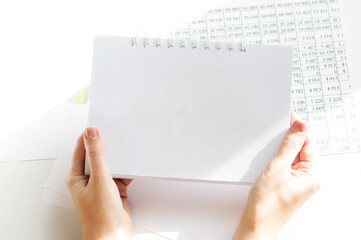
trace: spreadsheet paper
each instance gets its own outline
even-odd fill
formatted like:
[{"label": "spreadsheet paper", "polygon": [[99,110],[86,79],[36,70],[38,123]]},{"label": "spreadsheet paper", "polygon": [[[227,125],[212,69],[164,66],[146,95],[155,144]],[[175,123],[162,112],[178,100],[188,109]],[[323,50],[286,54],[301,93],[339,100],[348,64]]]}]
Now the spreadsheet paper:
[{"label": "spreadsheet paper", "polygon": [[176,38],[231,41],[241,40],[246,43],[263,44],[289,44],[294,46],[293,70],[292,107],[297,114],[309,124],[310,133],[319,147],[320,154],[328,154],[357,151],[361,151],[359,130],[357,126],[351,84],[350,71],[347,56],[340,3],[338,0],[314,0],[310,1],[297,1],[269,4],[250,4],[241,6],[213,9],[203,13],[201,17],[186,24],[184,28],[173,30],[170,36]]}]

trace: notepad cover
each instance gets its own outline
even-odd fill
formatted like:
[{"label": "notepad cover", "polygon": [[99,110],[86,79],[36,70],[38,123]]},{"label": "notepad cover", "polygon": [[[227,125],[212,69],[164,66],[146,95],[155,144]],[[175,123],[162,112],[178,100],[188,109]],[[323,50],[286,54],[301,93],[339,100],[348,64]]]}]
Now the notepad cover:
[{"label": "notepad cover", "polygon": [[[132,45],[134,39],[130,37],[98,36],[94,40],[93,66],[91,86],[89,124],[97,126],[105,140],[107,164],[113,177],[151,178],[238,183],[251,183],[267,165],[277,151],[285,132],[289,128],[292,64],[293,48],[289,46],[245,45],[245,53],[237,48],[237,43],[196,42],[189,40],[172,40],[172,48],[168,39],[139,39]],[[85,172],[89,173],[88,163]]]}]

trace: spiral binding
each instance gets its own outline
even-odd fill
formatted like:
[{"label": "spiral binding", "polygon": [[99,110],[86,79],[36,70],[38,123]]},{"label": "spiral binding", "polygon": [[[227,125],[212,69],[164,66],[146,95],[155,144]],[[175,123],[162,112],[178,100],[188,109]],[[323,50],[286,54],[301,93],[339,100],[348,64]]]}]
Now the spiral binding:
[{"label": "spiral binding", "polygon": [[160,48],[161,46],[161,42],[160,38],[157,38],[156,41],[156,48]]},{"label": "spiral binding", "polygon": [[182,50],[185,49],[185,40],[183,37],[180,42],[180,47]]},{"label": "spiral binding", "polygon": [[[224,49],[224,45],[221,41],[217,41],[216,43],[215,41],[216,50],[219,51],[226,50],[230,52],[234,52],[237,51],[242,52],[246,52],[246,47],[245,49],[244,45],[242,40],[241,42],[236,44],[232,41],[227,41],[226,44],[226,49]],[[195,50],[199,49],[199,45],[198,41],[195,38],[191,40],[191,49]],[[185,49],[186,47],[186,41],[183,37],[177,40],[179,40],[179,46],[181,50]],[[137,37],[133,37],[131,43],[132,47],[137,47],[141,41]],[[173,38],[169,38],[167,41],[167,45],[166,47],[170,48],[174,48],[175,46],[175,42]],[[155,47],[157,48],[161,48],[162,46],[162,39],[159,37],[155,39]],[[150,42],[148,37],[145,37],[141,40],[143,40],[143,47],[147,49],[150,45],[149,41]],[[202,41],[204,42],[203,47],[204,50],[210,50],[211,46],[209,41]]]},{"label": "spiral binding", "polygon": [[196,39],[193,39],[192,44],[192,49],[194,50],[198,49],[198,44]]},{"label": "spiral binding", "polygon": [[169,38],[171,39],[168,39],[168,48],[173,48],[174,47],[173,38]]}]

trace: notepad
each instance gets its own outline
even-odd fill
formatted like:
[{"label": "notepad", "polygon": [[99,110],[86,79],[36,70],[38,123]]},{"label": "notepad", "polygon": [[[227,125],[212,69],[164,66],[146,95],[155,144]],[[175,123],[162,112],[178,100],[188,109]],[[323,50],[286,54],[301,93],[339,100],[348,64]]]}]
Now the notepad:
[{"label": "notepad", "polygon": [[[94,42],[93,63],[89,112],[89,124],[97,126],[105,139],[107,163],[113,177],[152,178],[237,183],[251,183],[268,164],[280,146],[283,136],[289,125],[293,47],[287,46],[247,45],[237,42],[214,42],[179,39],[155,39],[108,36],[97,36]],[[88,163],[85,172],[89,174]]]}]

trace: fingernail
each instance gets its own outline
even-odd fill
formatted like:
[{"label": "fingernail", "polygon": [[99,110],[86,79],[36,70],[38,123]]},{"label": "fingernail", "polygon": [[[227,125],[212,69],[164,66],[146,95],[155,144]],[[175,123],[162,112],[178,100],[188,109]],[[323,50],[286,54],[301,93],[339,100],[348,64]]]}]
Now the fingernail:
[{"label": "fingernail", "polygon": [[92,126],[88,126],[90,127],[86,127],[85,130],[85,134],[87,138],[96,138],[98,135],[96,127]]},{"label": "fingernail", "polygon": [[307,131],[307,124],[301,121],[297,120],[293,123],[292,127],[295,131],[304,133],[305,132]]}]

